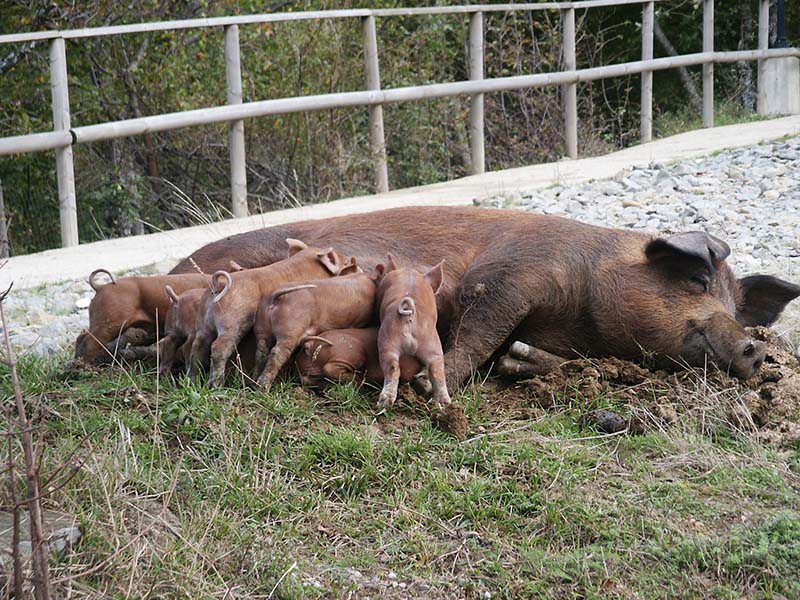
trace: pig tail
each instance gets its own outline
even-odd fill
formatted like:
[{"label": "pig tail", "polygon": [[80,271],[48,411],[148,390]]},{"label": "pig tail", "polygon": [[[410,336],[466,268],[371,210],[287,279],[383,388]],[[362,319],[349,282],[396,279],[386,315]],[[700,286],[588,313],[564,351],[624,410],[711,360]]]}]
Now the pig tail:
[{"label": "pig tail", "polygon": [[97,275],[102,274],[107,275],[110,279],[111,284],[117,283],[114,277],[108,270],[100,268],[93,271],[88,278],[88,282],[91,287],[97,292],[98,288],[94,280]]},{"label": "pig tail", "polygon": [[[224,270],[219,270],[214,273],[211,278],[211,284],[212,292],[215,292],[213,299],[213,303],[218,303],[225,296],[229,290],[232,284],[232,279],[231,274]],[[227,280],[223,288],[220,292],[216,293],[215,282],[218,276],[222,276]]]}]

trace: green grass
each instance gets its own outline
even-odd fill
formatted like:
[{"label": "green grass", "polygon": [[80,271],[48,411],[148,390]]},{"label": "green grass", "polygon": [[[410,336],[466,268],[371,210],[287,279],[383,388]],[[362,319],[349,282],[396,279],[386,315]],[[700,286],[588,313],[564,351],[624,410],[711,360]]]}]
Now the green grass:
[{"label": "green grass", "polygon": [[[405,404],[384,417],[372,414],[375,396],[342,384],[316,396],[284,380],[268,397],[240,385],[218,392],[187,382],[156,381],[152,373],[138,370],[66,375],[60,362],[24,359],[19,367],[29,405],[45,408],[47,439],[44,473],[66,459],[84,437],[75,459],[86,460],[72,481],[51,493],[46,505],[78,516],[85,536],[72,551],[52,561],[56,580],[101,563],[97,572],[57,586],[58,596],[198,598],[233,597],[317,598],[761,598],[800,597],[797,569],[800,555],[800,452],[765,448],[740,431],[718,424],[711,435],[707,425],[688,421],[638,436],[604,437],[577,424],[582,411],[598,407],[626,409],[612,394],[588,397],[567,393],[546,411],[533,406],[522,391],[475,383],[455,397],[465,406],[473,433],[462,443],[432,427],[424,403]],[[10,395],[8,376],[3,370],[2,394]]]},{"label": "green grass", "polygon": [[[680,110],[659,115],[654,121],[654,135],[659,138],[666,137],[702,128],[702,117],[701,112],[694,110],[690,105]],[[714,125],[720,126],[752,122],[774,118],[774,116],[759,115],[758,113],[746,111],[739,101],[723,100],[715,104]]]}]

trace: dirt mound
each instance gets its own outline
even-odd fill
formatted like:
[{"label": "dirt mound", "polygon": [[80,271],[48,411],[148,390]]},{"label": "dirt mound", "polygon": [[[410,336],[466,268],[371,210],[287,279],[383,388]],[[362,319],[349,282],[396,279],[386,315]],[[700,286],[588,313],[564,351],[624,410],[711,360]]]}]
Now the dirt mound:
[{"label": "dirt mound", "polygon": [[[767,355],[764,365],[756,376],[744,382],[719,372],[693,370],[676,372],[650,371],[636,364],[614,358],[572,360],[551,372],[521,383],[537,406],[548,408],[563,403],[566,398],[591,399],[606,396],[626,405],[628,427],[635,432],[679,421],[689,413],[702,412],[741,429],[753,431],[758,438],[776,445],[792,444],[800,440],[800,363],[770,329],[755,328],[752,336],[767,343]],[[609,414],[597,419],[593,409],[587,413],[584,421],[604,430]]]}]

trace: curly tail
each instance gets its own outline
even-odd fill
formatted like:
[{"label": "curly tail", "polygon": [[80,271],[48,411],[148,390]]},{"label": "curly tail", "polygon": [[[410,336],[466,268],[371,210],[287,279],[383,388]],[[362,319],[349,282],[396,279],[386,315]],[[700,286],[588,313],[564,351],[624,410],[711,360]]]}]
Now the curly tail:
[{"label": "curly tail", "polygon": [[320,336],[310,335],[312,336],[307,336],[301,339],[300,346],[309,341],[318,341],[324,344],[329,346],[333,346],[334,344],[326,338]]},{"label": "curly tail", "polygon": [[[226,270],[219,270],[214,273],[211,278],[211,286],[212,290],[215,294],[213,298],[213,303],[218,303],[228,292],[232,284],[232,277]],[[220,292],[216,292],[216,280],[218,276],[222,276],[227,280],[223,288]]]},{"label": "curly tail", "polygon": [[314,284],[304,284],[284,288],[278,290],[272,294],[271,301],[273,303],[282,296],[289,293],[300,290],[316,288],[318,286]]},{"label": "curly tail", "polygon": [[113,275],[107,270],[100,268],[102,269],[97,269],[92,272],[89,277],[88,280],[89,285],[97,292],[98,288],[93,279],[99,274],[103,274],[107,275],[110,279],[110,284],[115,284],[116,281]]},{"label": "curly tail", "polygon": [[398,308],[398,313],[401,315],[410,315],[414,314],[415,310],[415,305],[414,300],[409,296],[407,296],[402,299]]}]

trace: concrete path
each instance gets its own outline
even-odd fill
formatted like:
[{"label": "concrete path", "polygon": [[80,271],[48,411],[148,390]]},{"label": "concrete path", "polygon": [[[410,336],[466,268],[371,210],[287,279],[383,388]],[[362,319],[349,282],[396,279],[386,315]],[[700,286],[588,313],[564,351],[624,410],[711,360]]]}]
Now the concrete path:
[{"label": "concrete path", "polygon": [[207,243],[233,234],[268,226],[308,219],[317,219],[402,206],[445,205],[469,205],[475,199],[488,198],[510,192],[543,188],[559,183],[572,183],[612,177],[626,168],[646,165],[652,162],[665,163],[709,154],[722,150],[800,134],[800,115],[771,120],[693,131],[597,157],[562,161],[487,173],[447,182],[393,191],[385,194],[344,199],[323,204],[278,211],[206,225],[152,234],[84,244],[74,248],[52,250],[30,255],[12,257],[0,272],[0,290],[5,289],[13,280],[16,288],[28,288],[47,283],[85,278],[93,269],[102,267],[114,272],[144,267],[158,263],[175,262]]}]

